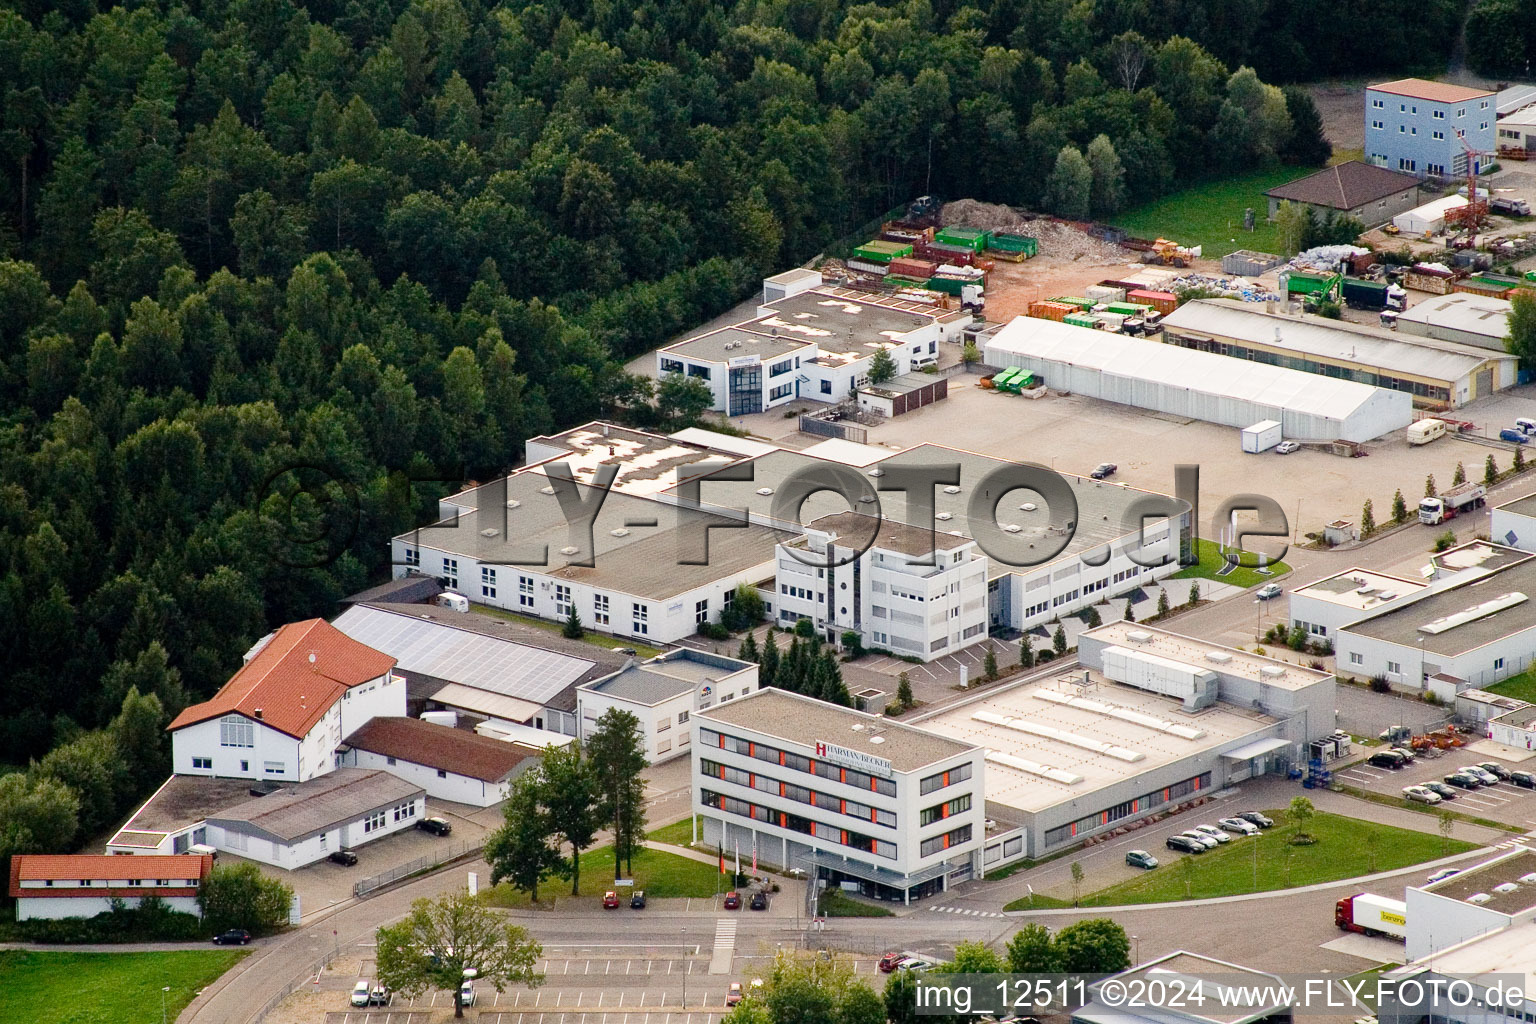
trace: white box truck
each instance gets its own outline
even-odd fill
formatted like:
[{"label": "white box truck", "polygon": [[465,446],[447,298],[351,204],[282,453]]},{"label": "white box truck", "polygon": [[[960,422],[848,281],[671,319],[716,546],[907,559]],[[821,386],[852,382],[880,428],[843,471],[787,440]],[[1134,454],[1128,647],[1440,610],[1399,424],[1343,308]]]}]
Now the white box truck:
[{"label": "white box truck", "polygon": [[1266,451],[1278,445],[1283,440],[1282,423],[1267,419],[1242,430],[1242,451],[1249,453],[1258,453]]},{"label": "white box truck", "polygon": [[1335,922],[1340,929],[1370,935],[1384,935],[1396,938],[1406,938],[1406,902],[1366,893],[1360,893],[1336,901]]},{"label": "white box truck", "polygon": [[1407,440],[1410,445],[1421,445],[1429,443],[1446,434],[1446,425],[1443,421],[1432,418],[1426,418],[1411,424],[1407,431]]}]

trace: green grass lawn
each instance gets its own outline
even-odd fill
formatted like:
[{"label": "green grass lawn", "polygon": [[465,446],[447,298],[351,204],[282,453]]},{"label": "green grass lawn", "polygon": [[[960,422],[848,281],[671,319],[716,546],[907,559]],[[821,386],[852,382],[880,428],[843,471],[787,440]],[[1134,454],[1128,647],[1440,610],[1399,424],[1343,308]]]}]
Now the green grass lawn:
[{"label": "green grass lawn", "polygon": [[838,889],[828,889],[819,898],[819,910],[826,917],[887,917],[894,916],[891,910],[850,898]]},{"label": "green grass lawn", "polygon": [[[692,818],[690,817],[653,830],[646,835],[649,840],[687,847],[693,839]],[[702,836],[702,827],[699,832]]]},{"label": "green grass lawn", "polygon": [[159,1024],[162,1018],[161,987],[170,986],[164,1003],[166,1019],[173,1020],[195,995],[247,954],[245,950],[206,950],[134,953],[0,952],[0,1024]]},{"label": "green grass lawn", "polygon": [[[1190,187],[1126,212],[1113,219],[1113,224],[1129,231],[1136,237],[1150,239],[1165,237],[1186,246],[1202,245],[1204,257],[1217,259],[1240,248],[1275,253],[1279,235],[1274,224],[1267,221],[1268,201],[1263,193],[1267,190],[1305,175],[1306,168],[1276,167]],[[1242,229],[1244,211],[1251,207],[1256,213],[1256,229],[1249,233]]]},{"label": "green grass lawn", "polygon": [[[1476,848],[1476,844],[1386,825],[1364,823],[1348,817],[1318,812],[1309,821],[1306,830],[1318,840],[1309,846],[1291,846],[1290,816],[1287,811],[1269,810],[1277,825],[1256,837],[1235,837],[1231,842],[1200,855],[1188,856],[1157,850],[1162,866],[1082,897],[1082,906],[1107,906],[1209,898],[1311,885],[1404,867]],[[1194,866],[1187,874],[1184,865],[1186,859]]]},{"label": "green grass lawn", "polygon": [[[1218,543],[1201,537],[1196,548],[1199,558],[1197,565],[1187,567],[1168,578],[1172,580],[1199,578],[1210,579],[1244,588],[1252,587],[1272,580],[1277,576],[1289,571],[1289,566],[1283,562],[1273,562],[1268,565],[1271,575],[1266,576],[1254,570],[1240,566],[1225,575],[1216,575],[1225,562]],[[1171,600],[1175,599],[1174,595],[1170,595]]]},{"label": "green grass lawn", "polygon": [[1046,909],[1059,909],[1071,906],[1071,901],[1039,893],[1022,897],[1008,903],[1003,910],[1008,911],[1039,910]]},{"label": "green grass lawn", "polygon": [[1527,671],[1511,677],[1503,681],[1484,688],[1490,692],[1530,702],[1536,703],[1536,669]]},{"label": "green grass lawn", "polygon": [[[470,607],[472,612],[495,617],[555,633],[560,633],[564,627],[562,623],[521,615],[498,608],[472,603]],[[610,649],[629,648],[635,650],[639,658],[649,658],[661,653],[659,649],[631,640],[618,638],[595,632],[589,631],[581,638],[583,642]]]},{"label": "green grass lawn", "polygon": [[[641,849],[635,854],[633,868],[634,888],[644,890],[649,898],[694,897],[711,897],[729,887],[728,876],[721,876],[716,865],[657,850]],[[588,851],[581,858],[581,896],[572,898],[570,880],[552,876],[540,885],[540,904],[577,899],[598,900],[605,891],[613,888],[614,868],[613,847],[606,846]],[[503,883],[487,892],[487,902],[499,907],[520,908],[529,906],[528,894],[514,890],[509,884]]]}]

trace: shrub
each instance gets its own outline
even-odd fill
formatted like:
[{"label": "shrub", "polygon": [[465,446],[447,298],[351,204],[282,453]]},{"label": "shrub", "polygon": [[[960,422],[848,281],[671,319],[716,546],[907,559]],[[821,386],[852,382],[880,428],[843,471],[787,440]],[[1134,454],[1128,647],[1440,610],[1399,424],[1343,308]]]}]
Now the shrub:
[{"label": "shrub", "polygon": [[91,918],[35,919],[18,922],[15,931],[26,941],[48,944],[99,944],[150,941],[193,941],[207,938],[211,930],[195,915],[171,910],[159,897],[145,897],[138,908],[129,908],[120,900],[115,901],[111,910]]},{"label": "shrub", "polygon": [[723,624],[719,622],[705,622],[700,627],[700,633],[710,640],[725,640],[730,638],[730,630]]},{"label": "shrub", "polygon": [[1457,540],[1454,530],[1448,529],[1444,532],[1436,537],[1433,550],[1437,553],[1447,550],[1456,544]]},{"label": "shrub", "polygon": [[1369,686],[1372,691],[1380,693],[1390,693],[1392,688],[1388,680],[1383,675],[1376,675],[1370,680]]}]

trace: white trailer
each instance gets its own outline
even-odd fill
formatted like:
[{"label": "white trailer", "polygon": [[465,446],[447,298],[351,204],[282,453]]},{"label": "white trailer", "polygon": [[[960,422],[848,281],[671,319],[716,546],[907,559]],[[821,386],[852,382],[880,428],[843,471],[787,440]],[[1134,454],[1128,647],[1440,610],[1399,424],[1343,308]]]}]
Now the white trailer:
[{"label": "white trailer", "polygon": [[1249,453],[1260,453],[1279,445],[1283,438],[1282,423],[1272,420],[1265,420],[1242,429],[1242,451]]}]

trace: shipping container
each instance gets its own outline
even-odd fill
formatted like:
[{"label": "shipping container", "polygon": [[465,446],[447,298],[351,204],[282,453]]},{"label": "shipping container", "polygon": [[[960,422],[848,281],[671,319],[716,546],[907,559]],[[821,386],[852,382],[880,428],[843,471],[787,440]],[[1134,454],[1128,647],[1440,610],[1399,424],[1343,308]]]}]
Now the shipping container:
[{"label": "shipping container", "polygon": [[874,240],[857,247],[853,251],[853,257],[866,262],[882,264],[888,264],[894,259],[912,255],[913,245]]},{"label": "shipping container", "polygon": [[1078,311],[1076,307],[1051,300],[1040,300],[1031,304],[1028,309],[1028,316],[1058,321],[1064,321],[1065,317]]},{"label": "shipping container", "polygon": [[1248,277],[1257,277],[1285,262],[1278,255],[1248,250],[1238,250],[1222,258],[1221,265],[1223,273]]},{"label": "shipping container", "polygon": [[1091,310],[1096,304],[1092,299],[1074,296],[1053,296],[1048,300],[1051,301],[1073,306],[1080,310]]},{"label": "shipping container", "polygon": [[927,287],[945,294],[959,296],[965,286],[985,286],[985,275],[956,275],[940,273],[929,279]]},{"label": "shipping container", "polygon": [[934,236],[934,242],[964,248],[979,253],[986,249],[991,234],[985,230],[956,226],[939,229]]},{"label": "shipping container", "polygon": [[1166,315],[1174,312],[1178,305],[1176,296],[1171,293],[1165,292],[1140,289],[1127,293],[1127,301],[1141,303],[1149,305],[1159,312]]},{"label": "shipping container", "polygon": [[1108,312],[1118,313],[1127,316],[1138,317],[1150,311],[1155,311],[1154,307],[1146,304],[1129,302],[1111,302],[1105,307]]},{"label": "shipping container", "polygon": [[1242,429],[1241,435],[1242,450],[1247,453],[1258,453],[1266,451],[1278,445],[1283,440],[1282,425],[1279,421],[1266,420]]},{"label": "shipping container", "polygon": [[1003,233],[993,233],[986,249],[987,255],[1012,262],[1020,262],[1038,255],[1038,240],[1033,237]]},{"label": "shipping container", "polygon": [[897,288],[927,288],[929,278],[913,278],[902,275],[889,274],[884,278],[887,284]]},{"label": "shipping container", "polygon": [[849,271],[882,277],[887,273],[888,264],[854,258],[848,260],[845,265]]},{"label": "shipping container", "polygon": [[918,239],[925,241],[932,241],[935,228],[903,221],[891,221],[882,225],[881,236],[888,234],[901,236],[900,240],[907,242],[913,242]]},{"label": "shipping container", "polygon": [[1094,314],[1078,312],[1063,317],[1063,322],[1069,325],[1094,329],[1101,329],[1103,325]]},{"label": "shipping container", "polygon": [[1343,277],[1338,274],[1313,274],[1293,271],[1288,274],[1282,273],[1285,283],[1286,295],[1299,295],[1325,297],[1336,294]]},{"label": "shipping container", "polygon": [[1520,285],[1519,279],[1495,275],[1483,274],[1464,278],[1453,285],[1453,292],[1464,292],[1503,299],[1509,299],[1511,295]]},{"label": "shipping container", "polygon": [[1125,288],[1105,285],[1093,285],[1086,289],[1086,297],[1094,300],[1099,303],[1115,303],[1124,301],[1126,292]]},{"label": "shipping container", "polygon": [[914,254],[920,258],[937,262],[969,266],[976,262],[977,254],[971,249],[935,242],[914,246]]},{"label": "shipping container", "polygon": [[1416,266],[1405,270],[1402,284],[1407,288],[1435,294],[1449,294],[1453,289],[1457,276],[1454,272],[1437,270],[1432,268]]},{"label": "shipping container", "polygon": [[938,272],[939,266],[933,262],[907,257],[901,257],[891,261],[889,265],[889,273],[910,278],[925,280]]}]

